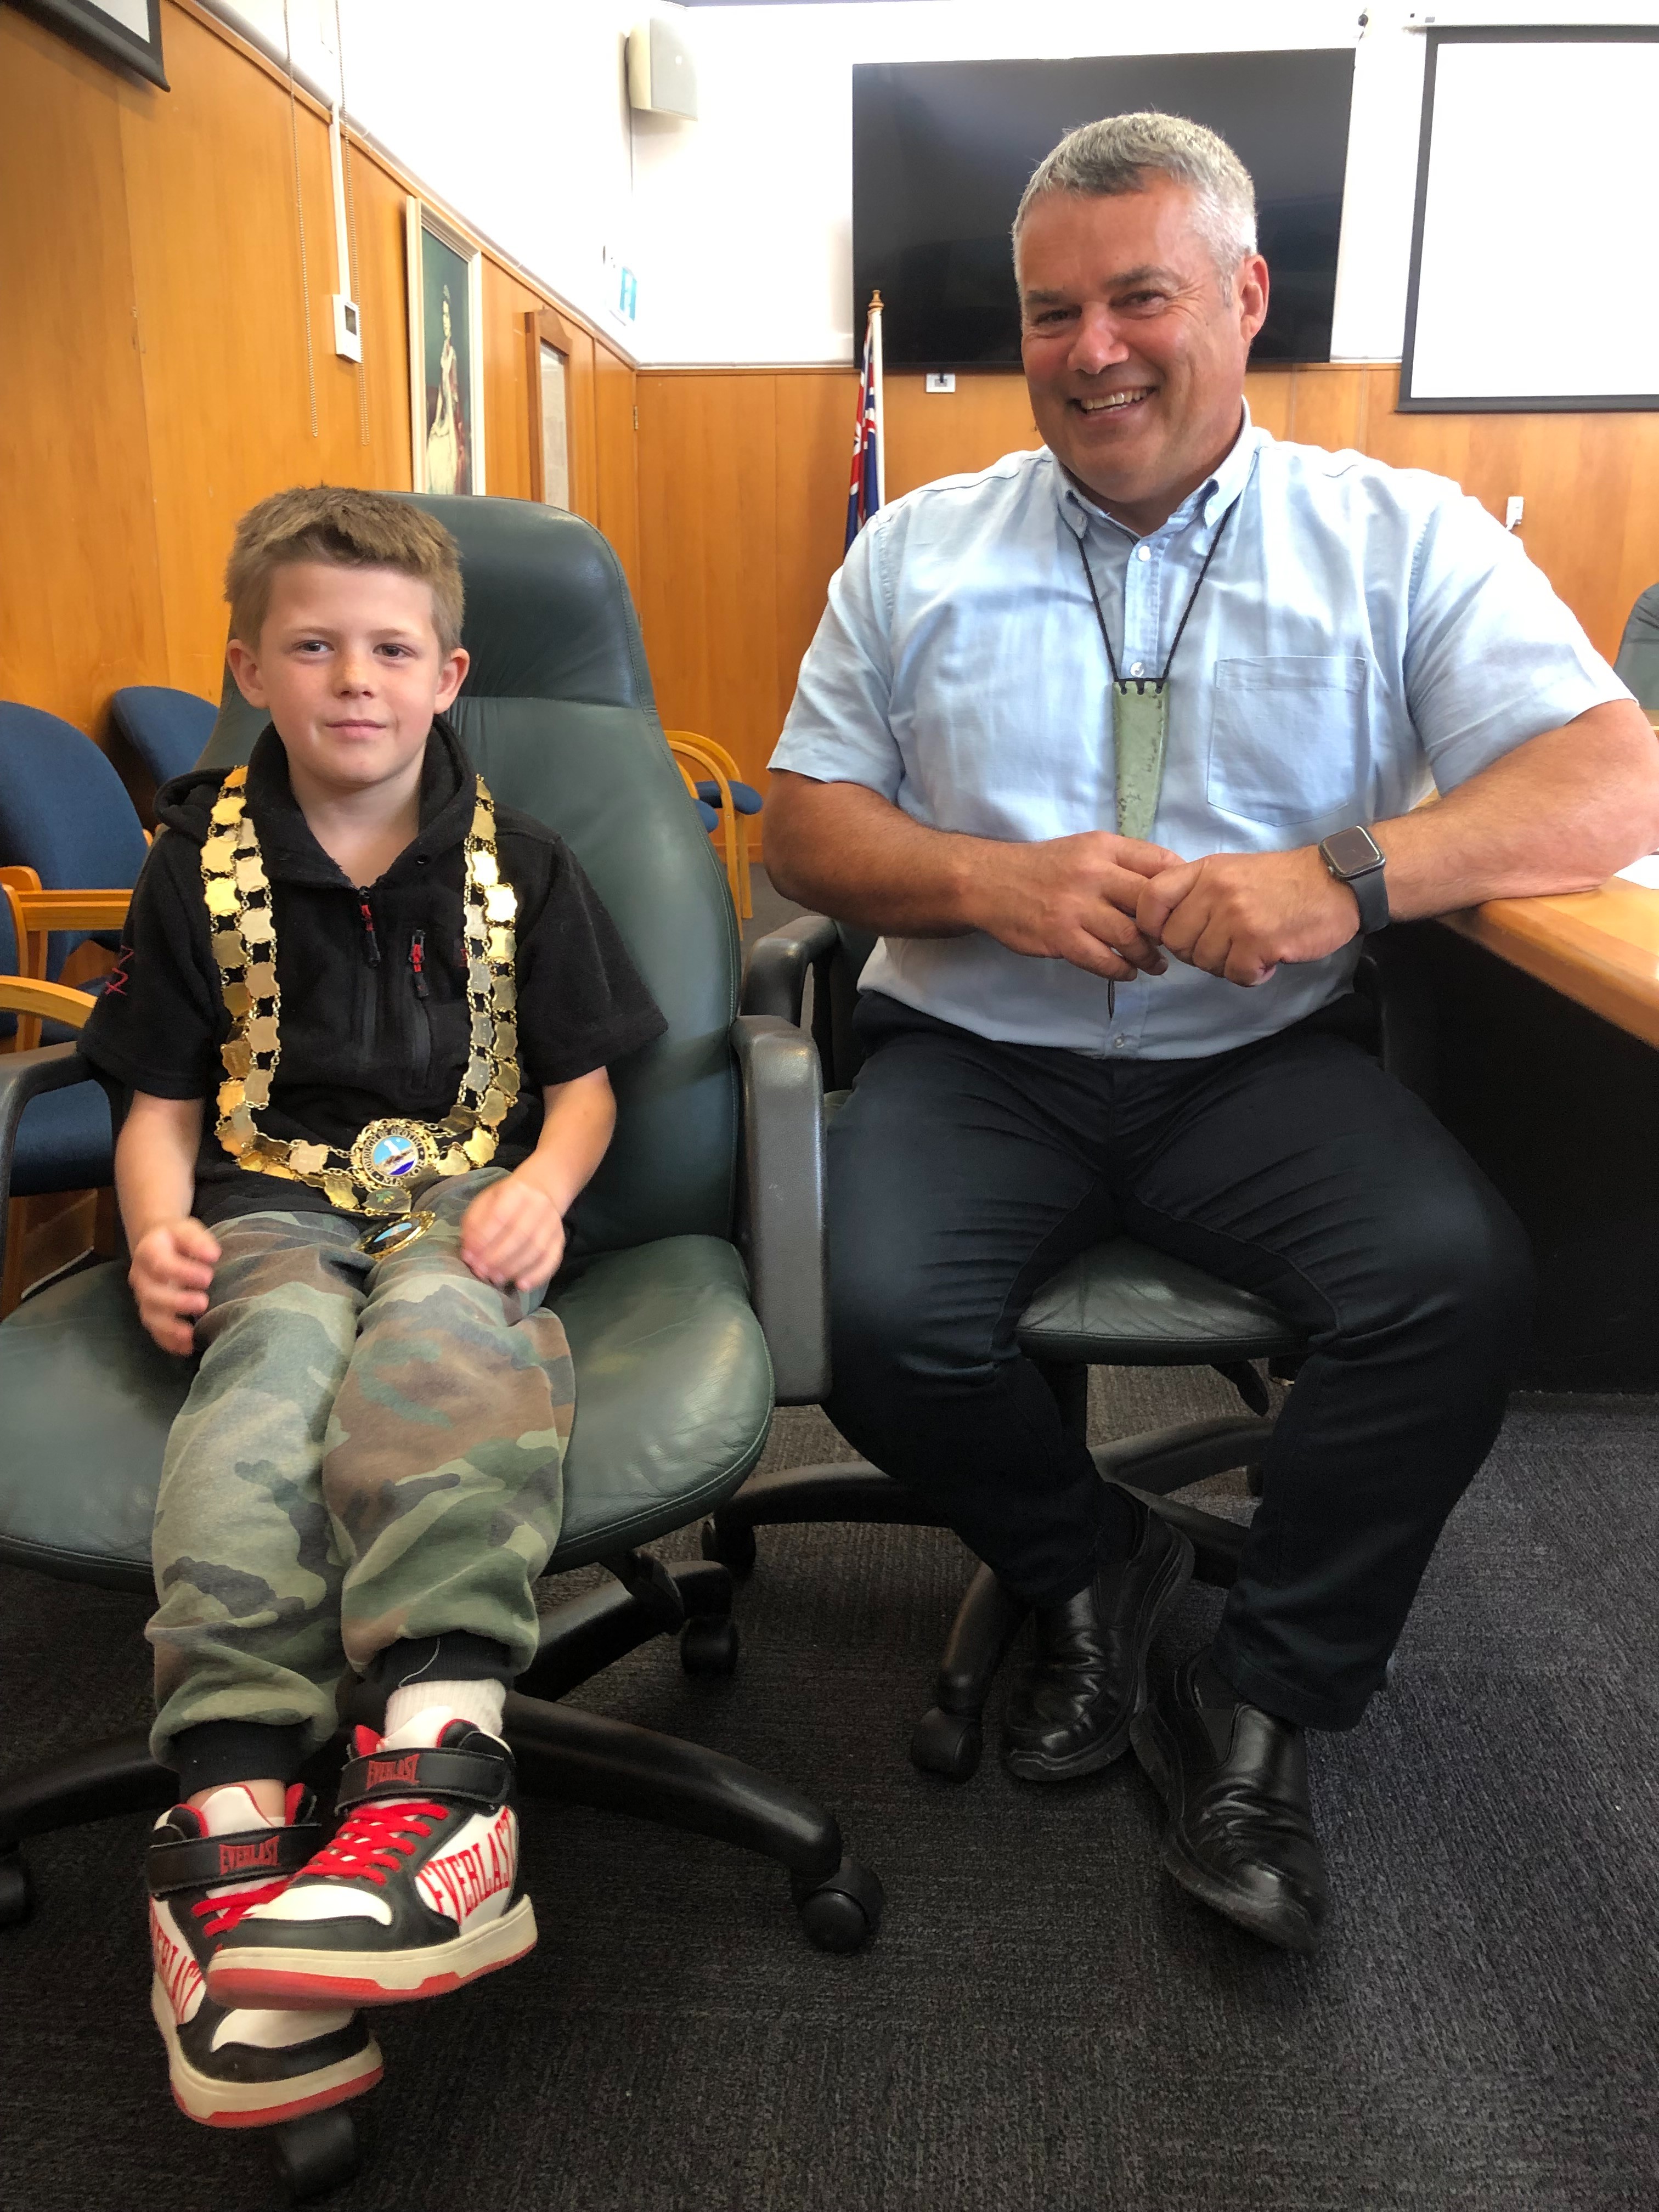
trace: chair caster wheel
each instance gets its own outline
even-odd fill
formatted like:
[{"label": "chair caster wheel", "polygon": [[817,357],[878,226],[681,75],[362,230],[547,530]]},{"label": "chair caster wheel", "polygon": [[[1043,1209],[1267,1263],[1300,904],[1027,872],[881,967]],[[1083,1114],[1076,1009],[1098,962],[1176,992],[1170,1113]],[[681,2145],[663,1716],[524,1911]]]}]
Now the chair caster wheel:
[{"label": "chair caster wheel", "polygon": [[359,2151],[355,2122],[348,2111],[338,2106],[293,2120],[275,2130],[272,2148],[279,2180],[292,2202],[309,2202],[332,2192],[351,2179],[359,2169]]},{"label": "chair caster wheel", "polygon": [[744,1579],[752,1571],[757,1560],[757,1546],[752,1527],[746,1524],[734,1524],[722,1528],[717,1516],[704,1522],[700,1533],[700,1547],[702,1558],[724,1565],[736,1579]]},{"label": "chair caster wheel", "polygon": [[818,1949],[846,1954],[860,1949],[872,1941],[879,1927],[885,1897],[879,1881],[872,1871],[851,1857],[843,1857],[835,1873],[816,1884],[793,1884],[796,1907],[809,1938]]},{"label": "chair caster wheel", "polygon": [[701,1616],[690,1619],[680,1633],[679,1646],[682,1666],[688,1675],[704,1677],[729,1677],[736,1672],[741,1643],[736,1623],[726,1616]]},{"label": "chair caster wheel", "polygon": [[1255,1499],[1260,1499],[1264,1494],[1264,1474],[1260,1462],[1248,1465],[1244,1470],[1248,1496]]},{"label": "chair caster wheel", "polygon": [[33,1908],[33,1890],[27,1864],[21,1853],[15,1850],[0,1855],[0,1929],[21,1925],[29,1917]]},{"label": "chair caster wheel", "polygon": [[922,1717],[913,1732],[909,1748],[912,1763],[921,1770],[954,1783],[964,1783],[973,1776],[980,1762],[982,1748],[982,1728],[978,1717],[949,1713],[936,1705]]}]

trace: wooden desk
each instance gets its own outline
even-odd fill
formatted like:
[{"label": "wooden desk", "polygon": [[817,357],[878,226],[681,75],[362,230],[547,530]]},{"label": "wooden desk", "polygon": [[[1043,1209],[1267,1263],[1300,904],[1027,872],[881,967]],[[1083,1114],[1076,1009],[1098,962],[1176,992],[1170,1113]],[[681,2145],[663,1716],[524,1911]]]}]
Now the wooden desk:
[{"label": "wooden desk", "polygon": [[1523,1386],[1549,1390],[1659,1393],[1659,891],[1615,879],[1594,892],[1492,902],[1434,921],[1401,924],[1376,940],[1380,959],[1399,963],[1404,1000],[1428,1011],[1435,1112],[1518,1215],[1538,1263],[1538,1316],[1519,1376]]},{"label": "wooden desk", "polygon": [[1443,924],[1650,1045],[1659,1048],[1659,891],[1614,878],[1595,892],[1498,901],[1443,917]]}]

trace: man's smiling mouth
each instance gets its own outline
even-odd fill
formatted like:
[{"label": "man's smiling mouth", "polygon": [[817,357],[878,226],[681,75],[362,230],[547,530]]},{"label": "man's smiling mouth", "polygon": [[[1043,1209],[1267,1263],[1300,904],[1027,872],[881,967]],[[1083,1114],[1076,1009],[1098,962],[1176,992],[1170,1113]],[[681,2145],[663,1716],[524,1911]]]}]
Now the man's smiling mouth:
[{"label": "man's smiling mouth", "polygon": [[1079,397],[1073,402],[1085,414],[1093,415],[1103,412],[1121,412],[1151,396],[1152,386],[1128,391],[1122,391],[1096,397]]}]

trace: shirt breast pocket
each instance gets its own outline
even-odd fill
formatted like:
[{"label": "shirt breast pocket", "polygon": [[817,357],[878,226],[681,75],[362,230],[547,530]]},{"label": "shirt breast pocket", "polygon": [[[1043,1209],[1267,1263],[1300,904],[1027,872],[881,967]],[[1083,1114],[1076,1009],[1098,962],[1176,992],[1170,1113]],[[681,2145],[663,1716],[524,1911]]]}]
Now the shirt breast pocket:
[{"label": "shirt breast pocket", "polygon": [[1370,777],[1365,662],[1358,656],[1280,655],[1222,660],[1217,665],[1208,763],[1207,797],[1212,808],[1255,822],[1282,825],[1361,811]]}]

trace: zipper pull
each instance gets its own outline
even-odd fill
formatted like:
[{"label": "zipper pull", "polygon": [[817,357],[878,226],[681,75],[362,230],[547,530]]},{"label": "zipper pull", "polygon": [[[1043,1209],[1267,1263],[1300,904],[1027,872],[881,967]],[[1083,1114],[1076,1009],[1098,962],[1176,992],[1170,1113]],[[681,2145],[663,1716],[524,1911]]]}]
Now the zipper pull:
[{"label": "zipper pull", "polygon": [[424,975],[424,929],[418,929],[413,933],[410,943],[409,959],[416,996],[422,1000],[429,998],[429,988]]},{"label": "zipper pull", "polygon": [[368,887],[358,887],[359,908],[364,929],[367,956],[369,965],[378,967],[380,963],[380,956]]}]

